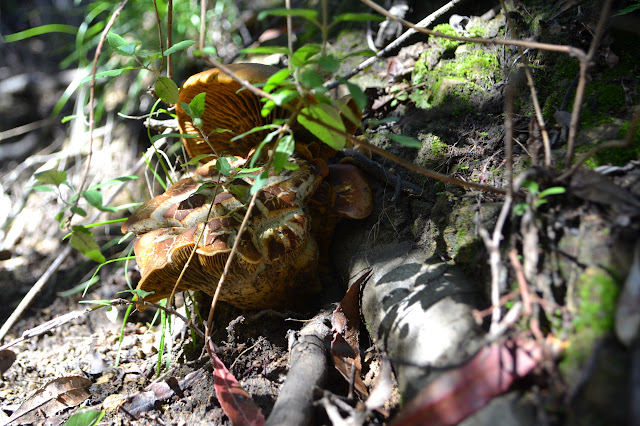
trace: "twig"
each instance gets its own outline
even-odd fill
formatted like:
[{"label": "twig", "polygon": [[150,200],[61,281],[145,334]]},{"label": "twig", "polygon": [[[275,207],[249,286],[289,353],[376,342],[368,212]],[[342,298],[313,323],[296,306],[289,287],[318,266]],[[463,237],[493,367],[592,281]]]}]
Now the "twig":
[{"label": "twig", "polygon": [[0,132],[0,141],[24,134],[48,125],[52,123],[56,120],[56,116],[43,119],[39,120],[4,131]]},{"label": "twig", "polygon": [[[173,0],[168,0],[167,5],[167,48],[170,48],[172,45],[172,33],[173,11]],[[172,58],[170,53],[167,57],[167,77],[172,79],[173,73]]]},{"label": "twig", "polygon": [[207,4],[207,0],[200,0],[200,20],[199,39],[199,43],[198,45],[200,50],[204,49],[205,40],[206,26],[206,16]]},{"label": "twig", "polygon": [[[93,151],[93,134],[95,123],[95,113],[94,109],[95,95],[95,83],[99,56],[101,54],[103,45],[107,35],[117,18],[128,2],[128,0],[123,0],[116,9],[105,27],[102,33],[95,52],[93,62],[90,85],[89,114],[89,151],[87,156],[85,173],[79,187],[78,193],[82,193],[86,184],[91,166],[91,162]],[[75,207],[79,203],[80,197],[79,196],[75,203]],[[71,217],[73,217],[73,208],[72,210]],[[67,219],[70,223],[71,218]]]},{"label": "twig", "polygon": [[621,148],[630,146],[634,137],[640,121],[640,106],[637,106],[626,133],[624,140],[620,141],[611,141],[605,142],[593,147],[586,153],[582,155],[574,165],[558,177],[558,180],[562,181],[569,177],[585,162],[594,155],[604,149],[617,148]]},{"label": "twig", "polygon": [[396,16],[388,12],[387,10],[370,0],[360,0],[365,4],[372,8],[379,13],[421,33],[438,37],[459,41],[472,43],[495,44],[499,45],[520,46],[525,48],[545,50],[565,53],[582,60],[586,57],[586,53],[581,49],[575,47],[530,41],[498,39],[489,39],[470,37],[464,37],[449,35],[419,27],[412,23]]},{"label": "twig", "polygon": [[35,297],[39,294],[46,284],[51,276],[54,274],[70,253],[72,249],[71,245],[67,245],[43,274],[31,288],[0,329],[0,340],[4,337],[9,330],[31,303]]},{"label": "twig", "polygon": [[[523,50],[522,46],[518,46],[519,55],[522,59],[523,68],[525,73],[530,91],[536,117],[542,135],[545,154],[545,165],[548,169],[551,165],[551,145],[539,102],[536,89],[528,62],[527,56]],[[500,0],[500,3],[509,26],[513,38],[518,40],[519,38],[515,27],[509,16],[504,0]]]},{"label": "twig", "polygon": [[580,59],[580,78],[576,90],[567,143],[567,150],[565,163],[565,167],[570,167],[573,159],[574,152],[579,122],[581,108],[587,83],[587,73],[593,59],[601,38],[604,32],[610,11],[612,0],[606,0],[603,5],[600,16],[593,39],[586,57]]},{"label": "twig", "polygon": [[[383,49],[377,52],[375,56],[367,59],[349,72],[336,80],[328,83],[326,86],[328,89],[332,89],[339,85],[341,80],[350,78],[356,74],[362,71],[371,65],[377,60],[401,45],[404,41],[419,31],[415,28],[410,28]],[[415,27],[422,28],[429,26],[433,21],[445,13],[462,0],[452,0],[416,24]],[[395,15],[379,12],[382,14],[392,19],[395,19]],[[364,4],[369,4],[368,2],[363,0]]]},{"label": "twig", "polygon": [[[372,151],[410,170],[425,176],[444,182],[462,186],[503,195],[507,192],[503,189],[466,181],[455,178],[430,170],[422,168],[404,160],[397,156],[388,152],[383,149],[369,143],[319,120],[312,116],[303,114],[309,121],[322,125],[333,132],[342,136],[348,139],[355,145],[361,145],[366,147]],[[252,84],[236,75],[224,65],[211,57],[212,64],[218,68],[246,89],[250,91],[257,96],[273,100],[273,96],[254,86]],[[290,111],[296,109],[292,106],[284,105]],[[514,195],[518,197],[523,195],[516,193]]]},{"label": "twig", "polygon": [[327,349],[331,336],[331,331],[324,321],[329,312],[323,312],[316,316],[304,326],[300,332],[291,332],[289,337],[290,357],[290,366],[285,383],[279,394],[275,404],[266,424],[267,426],[288,425],[304,425],[309,423],[312,417],[313,407],[313,391],[315,387],[320,386],[325,379],[329,371]]},{"label": "twig", "polygon": [[494,334],[498,328],[501,315],[500,290],[505,268],[501,261],[501,256],[499,246],[502,239],[502,229],[511,210],[512,197],[508,192],[496,223],[495,228],[491,237],[488,232],[484,227],[479,227],[478,231],[489,253],[489,261],[491,272],[491,302],[493,310],[492,315],[490,332]]},{"label": "twig", "polygon": [[530,293],[528,284],[520,261],[518,258],[518,253],[516,249],[509,250],[509,258],[514,269],[519,286],[521,296],[523,303],[523,311],[524,315],[530,315],[532,311]]},{"label": "twig", "polygon": [[165,60],[164,51],[164,46],[161,21],[157,5],[157,0],[153,0],[153,4],[156,17],[157,27],[160,46],[161,61],[160,70],[164,67]]}]

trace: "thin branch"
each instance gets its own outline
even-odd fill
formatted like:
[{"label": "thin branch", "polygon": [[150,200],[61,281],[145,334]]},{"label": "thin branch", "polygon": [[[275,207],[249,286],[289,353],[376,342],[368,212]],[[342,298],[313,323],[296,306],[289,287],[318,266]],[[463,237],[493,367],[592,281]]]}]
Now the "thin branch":
[{"label": "thin branch", "polygon": [[199,39],[199,43],[198,45],[200,50],[204,49],[205,40],[206,22],[207,0],[200,0],[200,20]]},{"label": "thin branch", "polygon": [[622,148],[630,146],[634,137],[640,121],[640,106],[637,106],[626,133],[624,140],[621,141],[617,140],[605,142],[591,148],[588,152],[581,156],[573,166],[557,178],[561,181],[564,180],[570,176],[585,162],[590,158],[599,152],[605,149],[618,148]]},{"label": "thin branch", "polygon": [[470,37],[462,37],[449,35],[419,27],[419,26],[396,16],[392,14],[371,0],[361,0],[362,2],[381,14],[421,33],[438,37],[465,42],[514,46],[519,46],[531,49],[536,49],[559,52],[568,54],[581,60],[586,57],[586,53],[582,50],[578,48],[570,46],[536,42],[532,41],[497,39],[489,39]]},{"label": "thin branch", "polygon": [[[167,48],[170,48],[172,45],[172,33],[173,11],[173,0],[168,0],[167,7]],[[173,73],[173,69],[172,65],[171,54],[167,58],[167,77],[172,79]]]},{"label": "thin branch", "polygon": [[[535,86],[529,65],[527,57],[521,46],[518,46],[519,55],[522,59],[522,63],[530,91],[536,117],[542,135],[545,154],[545,165],[548,169],[551,165],[551,145],[550,141],[540,106]],[[509,26],[512,36],[515,40],[519,39],[515,26],[509,16],[504,0],[500,0],[500,3]]]},{"label": "thin branch", "polygon": [[580,59],[580,76],[576,90],[567,143],[567,150],[565,163],[565,167],[570,167],[573,159],[574,152],[579,122],[581,108],[583,101],[588,77],[587,73],[593,59],[601,38],[604,32],[610,11],[612,0],[606,0],[603,5],[598,24],[593,39],[586,57]]},{"label": "thin branch", "polygon": [[522,265],[518,257],[518,253],[516,249],[509,250],[509,258],[514,269],[519,286],[520,291],[523,304],[523,314],[529,316],[532,312],[532,306],[529,288],[529,286],[523,270]]},{"label": "thin branch", "polygon": [[[91,77],[89,107],[89,151],[87,155],[86,170],[79,187],[78,193],[82,193],[88,179],[93,151],[93,134],[95,122],[95,113],[94,109],[95,95],[95,83],[99,56],[100,56],[106,37],[113,24],[128,2],[128,0],[123,0],[116,9],[104,29],[102,33],[94,55]],[[80,198],[79,196],[74,205],[76,208]],[[67,219],[70,223],[71,218]],[[72,213],[75,209],[71,209]]]},{"label": "thin branch", "polygon": [[157,22],[158,34],[160,46],[161,58],[161,62],[160,69],[161,71],[164,66],[165,60],[163,42],[162,25],[157,5],[157,0],[153,0],[153,4]]},{"label": "thin branch", "polygon": [[[350,134],[325,123],[311,116],[303,114],[308,120],[322,125],[333,132],[341,135],[348,139],[355,145],[361,145],[366,147],[372,151],[408,169],[424,176],[436,179],[440,181],[493,193],[504,195],[507,192],[503,189],[462,180],[430,170],[422,168],[404,160],[401,158],[365,141],[361,140]],[[243,87],[257,96],[267,98],[265,99],[274,100],[272,95],[254,86],[246,80],[240,78],[227,67],[211,57],[212,64],[238,83]],[[284,104],[284,108],[290,111],[295,111],[294,107]],[[521,197],[517,192],[514,196]]]},{"label": "thin branch", "polygon": [[[407,39],[419,31],[415,28],[410,28],[399,37],[388,45],[383,49],[377,52],[375,56],[369,58],[340,78],[332,82],[330,82],[325,86],[329,89],[333,89],[339,85],[340,80],[347,79],[362,71],[371,65],[377,60],[398,47]],[[452,0],[426,17],[415,25],[415,27],[422,28],[429,26],[433,21],[445,13],[462,0]],[[387,12],[387,14],[380,12],[382,14],[392,19],[396,18],[395,16]]]}]

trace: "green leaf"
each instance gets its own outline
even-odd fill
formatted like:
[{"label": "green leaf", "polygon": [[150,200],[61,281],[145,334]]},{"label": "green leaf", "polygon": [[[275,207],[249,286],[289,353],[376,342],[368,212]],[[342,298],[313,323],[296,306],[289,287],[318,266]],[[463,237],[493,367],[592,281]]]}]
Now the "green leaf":
[{"label": "green leaf", "polygon": [[[136,69],[136,67],[129,66],[124,68],[110,70],[96,73],[95,78],[96,80],[100,78],[109,77],[116,77],[122,74],[131,70]],[[80,85],[91,81],[91,76],[87,76],[81,80]]]},{"label": "green leaf", "polygon": [[128,181],[135,180],[139,179],[139,177],[134,175],[127,175],[129,176],[116,177],[118,178],[111,179],[102,183],[93,185],[89,188],[92,189],[97,189],[108,186],[120,184]]},{"label": "green leaf", "polygon": [[193,50],[192,52],[195,57],[199,57],[207,55],[213,56],[217,56],[217,52],[216,48],[212,46],[208,46],[201,50]]},{"label": "green leaf", "polygon": [[65,426],[93,426],[98,424],[101,420],[105,414],[105,410],[89,409],[80,409],[73,413],[69,418],[65,424]]},{"label": "green leaf", "polygon": [[174,53],[185,49],[189,47],[194,44],[195,44],[195,41],[191,40],[184,40],[182,41],[177,43],[167,49],[163,52],[164,56],[167,56]]},{"label": "green leaf", "polygon": [[72,227],[72,233],[70,243],[74,248],[82,253],[89,258],[100,263],[104,263],[106,260],[100,251],[98,246],[93,237],[93,233],[84,227],[76,225]]},{"label": "green leaf", "polygon": [[30,189],[37,192],[54,192],[55,190],[54,188],[50,186],[41,185],[37,185],[29,188]]},{"label": "green leaf", "polygon": [[144,299],[146,297],[150,295],[156,293],[154,292],[148,292],[141,289],[136,289],[138,288],[131,290],[130,292],[137,296],[138,296],[138,300]]},{"label": "green leaf", "polygon": [[56,24],[46,24],[48,25],[43,25],[33,28],[16,33],[3,36],[3,42],[8,43],[23,40],[32,37],[44,34],[53,33],[58,33],[77,34],[78,28],[70,25]]},{"label": "green leaf", "polygon": [[205,101],[206,93],[202,92],[195,96],[189,104],[189,107],[191,114],[188,114],[193,118],[199,118],[203,115],[205,107]]},{"label": "green leaf", "polygon": [[110,46],[118,53],[124,56],[133,56],[136,48],[139,42],[127,42],[126,39],[115,33],[109,32],[107,35],[107,40]]},{"label": "green leaf", "polygon": [[103,201],[102,194],[97,190],[87,190],[82,193],[82,194],[89,204],[99,209],[103,208],[102,199]]},{"label": "green leaf", "polygon": [[318,11],[312,9],[295,9],[277,8],[259,12],[258,20],[262,20],[268,16],[285,16],[300,17],[305,19],[313,23],[317,26],[321,26],[317,20]]},{"label": "green leaf", "polygon": [[87,216],[87,212],[83,209],[77,206],[71,206],[69,210],[75,214],[77,214],[80,216],[85,217]]},{"label": "green leaf", "polygon": [[310,58],[315,55],[321,51],[321,46],[318,44],[308,44],[304,45],[294,52],[290,59],[291,65],[295,67],[301,67],[307,64]]},{"label": "green leaf", "polygon": [[264,85],[263,90],[270,93],[277,87],[281,85],[291,74],[291,70],[288,68],[283,68],[271,76]]},{"label": "green leaf", "polygon": [[222,175],[229,176],[231,173],[232,168],[231,167],[227,159],[227,157],[221,157],[217,159],[215,167]]},{"label": "green leaf", "polygon": [[197,166],[202,159],[206,158],[211,156],[211,154],[201,154],[194,157],[192,158],[188,161],[182,164],[181,163],[181,167],[186,167],[192,165]]},{"label": "green leaf", "polygon": [[345,140],[344,136],[330,130],[324,126],[311,120],[305,116],[309,116],[319,121],[344,132],[345,128],[341,118],[338,112],[333,106],[325,104],[314,104],[302,109],[298,117],[298,122],[319,139],[333,148],[337,150],[343,149],[345,144]]},{"label": "green leaf", "polygon": [[279,54],[288,56],[290,53],[288,48],[281,46],[261,46],[259,47],[242,49],[241,52],[245,54],[253,54],[266,55]]},{"label": "green leaf", "polygon": [[307,69],[302,72],[300,76],[300,81],[305,88],[312,89],[321,88],[325,91],[327,90],[323,86],[324,80],[318,73],[310,69]]},{"label": "green leaf", "polygon": [[253,195],[259,191],[260,191],[267,181],[269,176],[268,170],[264,170],[261,174],[256,177],[254,182],[250,190],[250,194]]},{"label": "green leaf", "polygon": [[273,100],[277,106],[281,106],[288,103],[293,100],[298,98],[299,94],[297,90],[283,89],[273,93]]},{"label": "green leaf", "polygon": [[358,109],[362,110],[366,107],[367,103],[367,97],[366,95],[359,86],[355,84],[350,82],[346,82],[346,85],[349,91],[352,98],[357,105]]},{"label": "green leaf", "polygon": [[332,19],[331,26],[332,26],[340,22],[344,22],[349,21],[353,22],[374,21],[382,21],[386,19],[379,15],[366,13],[346,13],[337,16]]},{"label": "green leaf", "polygon": [[323,69],[329,72],[333,72],[337,71],[339,67],[341,62],[335,56],[331,55],[326,55],[320,57],[318,62]]},{"label": "green leaf", "polygon": [[288,158],[293,154],[295,146],[295,142],[293,137],[291,134],[287,134],[281,138],[276,147],[274,154],[273,161],[273,165],[275,173],[277,174],[281,172],[287,162]]},{"label": "green leaf", "polygon": [[78,115],[68,115],[70,116],[66,116],[61,119],[61,123],[63,124],[79,117]]},{"label": "green leaf", "polygon": [[389,134],[384,135],[394,141],[404,146],[414,148],[422,148],[422,142],[415,138],[403,135]]},{"label": "green leaf", "polygon": [[35,173],[34,178],[40,183],[45,184],[49,184],[53,185],[58,186],[66,181],[67,177],[67,173],[64,171],[59,171],[52,169],[41,172]]},{"label": "green leaf", "polygon": [[159,98],[163,101],[168,104],[174,104],[179,102],[179,91],[178,87],[175,82],[171,79],[166,77],[158,77],[155,84],[155,91]]},{"label": "green leaf", "polygon": [[167,133],[169,134],[158,134],[151,137],[150,142],[153,143],[160,139],[170,137],[180,137],[188,139],[189,138],[197,138],[198,136],[199,135],[191,134]]},{"label": "green leaf", "polygon": [[566,192],[566,188],[562,187],[551,187],[542,191],[538,196],[539,198],[543,198],[549,195],[555,195],[562,194]]},{"label": "green leaf", "polygon": [[68,297],[85,291],[100,280],[100,279],[97,275],[93,275],[90,279],[79,284],[75,286],[70,289],[57,293],[58,296],[63,297]]}]

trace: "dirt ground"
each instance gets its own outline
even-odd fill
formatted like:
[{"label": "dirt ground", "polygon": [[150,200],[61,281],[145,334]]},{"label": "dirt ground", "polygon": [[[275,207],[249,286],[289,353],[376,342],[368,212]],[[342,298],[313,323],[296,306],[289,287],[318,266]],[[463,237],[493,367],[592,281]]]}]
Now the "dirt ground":
[{"label": "dirt ground", "polygon": [[[615,333],[614,318],[637,318],[638,297],[625,297],[640,260],[633,255],[639,231],[640,195],[640,136],[632,134],[630,147],[592,154],[583,169],[562,180],[571,108],[578,80],[579,62],[568,54],[535,49],[525,53],[552,143],[548,166],[528,82],[519,67],[524,55],[512,46],[470,43],[445,44],[442,39],[414,36],[351,80],[365,90],[364,132],[371,144],[386,150],[410,164],[473,183],[501,188],[508,186],[507,163],[512,161],[515,179],[525,188],[503,227],[502,245],[493,252],[479,228],[493,232],[506,196],[432,179],[377,154],[358,165],[369,177],[374,196],[374,213],[364,221],[342,221],[336,229],[331,250],[332,271],[322,274],[323,294],[301,311],[243,311],[222,302],[213,316],[215,353],[268,419],[288,377],[292,336],[322,311],[328,319],[354,278],[357,259],[375,259],[376,249],[403,242],[427,257],[459,269],[475,287],[479,302],[471,308],[483,333],[494,333],[491,317],[493,267],[502,263],[504,276],[499,296],[504,315],[520,300],[526,308],[491,342],[534,341],[542,351],[527,376],[516,381],[507,394],[467,421],[468,426],[495,423],[500,415],[507,424],[635,424],[640,416],[633,408],[640,388],[627,377],[638,372],[636,334],[626,341]],[[70,184],[79,185],[86,159],[86,140],[71,123],[49,118],[66,86],[74,79],[73,71],[59,70],[54,38],[37,37],[14,43],[0,43],[0,257],[0,324],[8,319],[28,290],[59,260],[44,287],[2,340],[3,345],[52,319],[78,311],[77,317],[0,352],[0,423],[24,409],[25,413],[14,424],[64,424],[79,405],[106,411],[100,424],[227,424],[231,422],[216,393],[212,363],[201,340],[178,317],[170,316],[170,330],[163,330],[160,309],[134,310],[125,322],[126,305],[80,313],[93,305],[80,302],[132,297],[123,291],[141,279],[134,260],[105,263],[95,275],[100,279],[84,293],[76,287],[93,277],[97,264],[70,247],[55,216],[71,192],[32,192],[33,173],[55,167],[67,171]],[[615,2],[593,59],[582,108],[576,153],[581,156],[601,142],[624,139],[639,99],[640,62],[633,47],[640,38],[638,12],[619,13],[634,2]],[[522,38],[589,50],[601,11],[601,2],[559,2],[551,7],[534,2],[509,2],[509,23],[503,14],[483,15],[498,4],[463,2],[432,25],[447,23],[452,12],[471,18],[458,35],[501,39],[513,24]],[[135,164],[150,142],[141,121],[119,117],[115,106],[101,116],[91,174],[94,182],[134,174],[143,178],[115,195],[114,205],[148,200],[150,191],[157,194],[148,170]],[[407,410],[404,389],[401,358],[381,336],[391,332],[370,322],[367,312],[358,311],[359,343],[363,361],[362,381],[370,393],[389,354],[397,377],[383,403],[353,424],[390,424]],[[313,424],[338,424],[328,405],[345,416],[363,410],[359,397],[331,363],[325,382],[316,391],[310,418]],[[130,240],[121,241],[120,222],[91,229],[107,260],[130,255]],[[365,25],[353,25],[331,42],[336,51],[348,52],[367,44]],[[2,35],[20,31],[21,6],[13,2],[0,6]],[[209,300],[186,301],[178,294],[174,307],[181,315],[194,315],[196,304],[202,317],[192,321],[201,330]],[[505,102],[510,95],[514,105],[512,158],[505,150]],[[385,134],[409,135],[423,142],[419,150],[393,144]],[[134,115],[148,114],[151,96],[143,93]],[[338,76],[358,65],[363,57],[355,56],[343,61]],[[475,399],[457,387],[453,392],[459,403],[473,405]],[[114,106],[126,95],[126,79],[111,94]],[[439,404],[431,402],[418,419],[427,423]],[[128,210],[100,215],[96,222],[129,216]],[[407,18],[416,23],[427,14],[416,5]],[[543,188],[566,187],[565,194],[543,196]],[[513,250],[524,263],[524,272],[508,254]],[[372,269],[383,268],[383,260],[369,260]],[[530,284],[528,306],[522,282]],[[411,366],[431,373],[432,365]],[[523,177],[539,185],[539,190],[523,182]],[[35,122],[31,131],[14,131]],[[60,116],[74,113],[68,105]]]}]

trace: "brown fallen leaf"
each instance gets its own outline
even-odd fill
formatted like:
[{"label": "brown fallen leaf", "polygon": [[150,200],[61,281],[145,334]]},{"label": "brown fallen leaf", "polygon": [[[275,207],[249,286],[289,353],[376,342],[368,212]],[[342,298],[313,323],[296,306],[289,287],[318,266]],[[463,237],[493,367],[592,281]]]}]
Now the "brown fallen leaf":
[{"label": "brown fallen leaf", "polygon": [[484,406],[493,398],[505,392],[517,378],[525,376],[538,364],[541,358],[541,348],[533,341],[511,340],[501,344],[495,344],[483,348],[468,362],[463,366],[447,371],[426,387],[411,401],[395,419],[391,426],[433,425],[455,425]]},{"label": "brown fallen leaf", "polygon": [[36,422],[45,418],[51,417],[65,408],[74,407],[79,405],[90,396],[88,389],[92,383],[89,379],[79,376],[69,376],[54,379],[46,384],[24,401],[8,420],[8,424],[19,419],[21,423]]},{"label": "brown fallen leaf", "polygon": [[368,390],[362,379],[361,369],[362,369],[359,346],[359,336],[360,314],[359,298],[361,286],[368,280],[371,275],[372,271],[368,270],[359,277],[349,288],[341,301],[333,312],[331,321],[333,329],[334,337],[331,343],[331,352],[334,362],[336,368],[349,383],[353,382],[354,387],[361,397],[368,395]]},{"label": "brown fallen leaf", "polygon": [[154,408],[156,403],[160,403],[176,395],[181,398],[183,397],[183,391],[191,386],[202,374],[202,369],[188,374],[183,380],[179,381],[174,377],[170,377],[162,381],[152,383],[141,392],[129,398],[122,406],[129,414],[137,418],[141,414]]},{"label": "brown fallen leaf", "polygon": [[8,350],[0,350],[0,376],[9,369],[16,359],[16,355],[13,351],[6,349]]},{"label": "brown fallen leaf", "polygon": [[212,349],[209,352],[212,358],[214,382],[217,397],[225,414],[229,417],[234,426],[260,426],[265,424],[265,419],[260,409],[255,403],[249,394],[246,392],[220,359],[216,355]]}]

